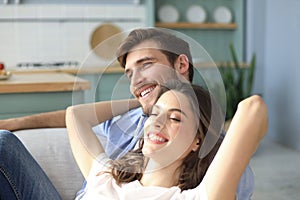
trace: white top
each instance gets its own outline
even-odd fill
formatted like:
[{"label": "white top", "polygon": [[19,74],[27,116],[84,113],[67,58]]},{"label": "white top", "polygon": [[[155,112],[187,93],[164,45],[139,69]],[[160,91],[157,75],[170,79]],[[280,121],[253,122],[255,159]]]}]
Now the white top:
[{"label": "white top", "polygon": [[109,165],[105,164],[109,159],[105,157],[105,154],[101,154],[94,162],[87,181],[87,186],[84,195],[79,199],[84,200],[91,200],[95,199],[108,200],[129,200],[133,199],[154,200],[163,200],[161,199],[176,200],[184,199],[186,200],[195,199],[208,200],[204,182],[202,181],[200,185],[193,189],[181,191],[179,187],[176,186],[169,188],[153,186],[149,186],[145,187],[141,185],[139,181],[135,181],[128,183],[123,184],[119,187],[116,182],[109,173],[101,173],[99,176],[99,172],[105,170],[109,170]]}]

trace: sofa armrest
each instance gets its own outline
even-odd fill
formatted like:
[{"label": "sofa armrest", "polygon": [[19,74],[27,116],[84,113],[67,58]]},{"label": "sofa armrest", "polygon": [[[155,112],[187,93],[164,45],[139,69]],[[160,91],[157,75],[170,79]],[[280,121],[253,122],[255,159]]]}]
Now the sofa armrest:
[{"label": "sofa armrest", "polygon": [[60,194],[63,199],[74,199],[77,191],[81,188],[84,179],[76,163],[72,154],[68,138],[67,129],[63,128],[47,128],[43,129],[35,129],[23,130],[14,132],[16,136],[20,139],[32,155],[37,161],[44,170]]}]

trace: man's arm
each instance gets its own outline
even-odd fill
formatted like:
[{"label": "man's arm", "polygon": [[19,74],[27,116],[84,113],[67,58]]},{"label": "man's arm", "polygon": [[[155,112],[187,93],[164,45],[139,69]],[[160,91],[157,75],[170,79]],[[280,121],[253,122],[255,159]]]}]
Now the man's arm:
[{"label": "man's arm", "polygon": [[66,110],[60,110],[56,111],[48,112],[38,114],[30,115],[22,117],[12,118],[8,119],[0,120],[0,129],[3,129],[11,131],[21,130],[25,129],[42,128],[55,128],[66,127],[65,118]]}]

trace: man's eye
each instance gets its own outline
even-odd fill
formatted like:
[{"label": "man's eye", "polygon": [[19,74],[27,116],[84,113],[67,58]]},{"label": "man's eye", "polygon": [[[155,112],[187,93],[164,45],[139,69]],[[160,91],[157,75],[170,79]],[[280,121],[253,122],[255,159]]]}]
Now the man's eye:
[{"label": "man's eye", "polygon": [[147,67],[151,65],[152,65],[153,62],[146,62],[145,63],[144,62],[142,66],[144,67]]},{"label": "man's eye", "polygon": [[132,73],[126,73],[126,76],[130,81],[132,77]]}]

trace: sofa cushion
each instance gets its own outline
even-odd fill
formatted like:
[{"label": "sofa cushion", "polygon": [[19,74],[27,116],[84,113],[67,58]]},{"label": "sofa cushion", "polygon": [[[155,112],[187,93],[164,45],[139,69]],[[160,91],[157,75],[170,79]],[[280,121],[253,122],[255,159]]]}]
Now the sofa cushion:
[{"label": "sofa cushion", "polygon": [[44,170],[58,191],[61,195],[63,199],[74,199],[76,193],[81,187],[84,179],[78,167],[72,154],[68,138],[67,129],[63,128],[46,128],[44,129],[35,129],[23,130],[14,132],[16,135],[23,143]]}]

